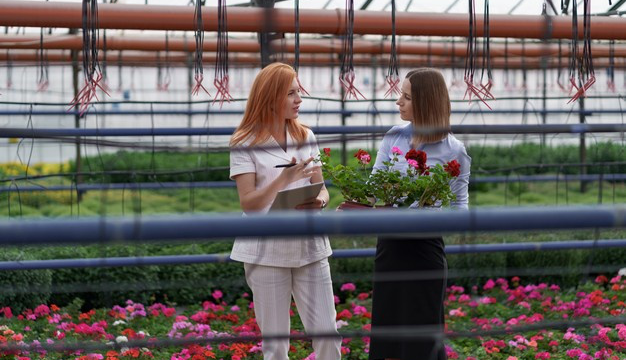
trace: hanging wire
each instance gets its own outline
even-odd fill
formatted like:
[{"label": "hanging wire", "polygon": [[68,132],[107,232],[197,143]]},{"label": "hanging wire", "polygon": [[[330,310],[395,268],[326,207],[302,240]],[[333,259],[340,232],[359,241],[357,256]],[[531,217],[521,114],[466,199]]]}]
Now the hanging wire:
[{"label": "hanging wire", "polygon": [[37,61],[38,73],[37,85],[38,91],[47,91],[49,84],[49,66],[47,50],[44,50],[43,42],[44,40],[44,28],[40,28],[40,47],[37,54]]},{"label": "hanging wire", "polygon": [[346,10],[344,18],[344,32],[342,45],[341,66],[339,80],[345,92],[344,99],[348,99],[353,96],[357,101],[359,96],[365,99],[364,95],[358,90],[354,84],[355,79],[353,59],[353,39],[354,17],[354,0],[346,0]]},{"label": "hanging wire", "polygon": [[214,85],[217,89],[217,92],[214,98],[214,102],[219,98],[220,109],[225,101],[229,102],[233,99],[229,92],[228,58],[228,40],[227,17],[227,13],[226,0],[218,0],[218,19],[217,42],[217,53],[215,69]]},{"label": "hanging wire", "polygon": [[203,55],[204,33],[204,29],[202,15],[202,0],[196,0],[195,3],[194,19],[195,39],[194,68],[194,77],[195,83],[191,92],[193,96],[198,95],[199,91],[202,90],[210,96],[210,94],[203,85]]},{"label": "hanging wire", "polygon": [[508,38],[509,37],[505,38],[504,47],[504,81],[505,89],[510,90],[509,71],[509,66],[508,62],[509,58],[508,47]]},{"label": "hanging wire", "polygon": [[467,46],[464,81],[466,83],[467,87],[464,97],[465,100],[467,98],[470,103],[472,100],[472,95],[476,96],[484,105],[491,110],[491,107],[485,102],[485,95],[482,90],[474,85],[474,77],[476,65],[477,49],[477,30],[475,6],[475,0],[468,0],[469,8],[469,32]]},{"label": "hanging wire", "polygon": [[106,29],[104,29],[103,32],[103,40],[102,45],[103,43],[102,68],[102,73],[103,77],[102,80],[105,87],[108,88],[108,84],[107,61],[107,42]]},{"label": "hanging wire", "polygon": [[609,91],[614,92],[615,92],[615,77],[614,79],[615,71],[615,59],[614,55],[615,53],[615,42],[614,40],[610,40],[609,45],[609,66],[607,69],[607,87]]},{"label": "hanging wire", "polygon": [[391,13],[392,27],[391,46],[389,62],[388,69],[386,77],[386,81],[389,86],[389,88],[384,95],[385,98],[391,96],[396,95],[400,95],[401,91],[399,87],[400,80],[399,76],[397,55],[396,46],[396,5],[395,0],[391,0]]},{"label": "hanging wire", "polygon": [[558,38],[558,57],[557,62],[558,60],[557,71],[557,81],[556,81],[559,88],[565,92],[567,92],[567,90],[563,82],[563,78],[562,69],[563,69],[562,62],[563,53],[562,52],[562,40]]},{"label": "hanging wire", "polygon": [[97,97],[97,89],[100,88],[105,94],[110,96],[107,90],[101,83],[103,77],[98,58],[99,52],[98,53],[99,32],[98,13],[97,0],[83,0],[82,5],[82,20],[83,42],[83,71],[85,84],[75,97],[70,104],[70,110],[76,107],[78,109],[81,116],[86,112],[93,99],[99,100]]},{"label": "hanging wire", "polygon": [[[490,91],[493,85],[493,80],[491,64],[490,49],[490,38],[489,15],[489,0],[485,0],[484,6],[483,35],[482,63],[482,67],[480,85],[483,94],[485,98],[496,99]],[[487,82],[485,83],[484,81],[485,69],[487,73]]]},{"label": "hanging wire", "polygon": [[161,53],[157,51],[157,89],[161,91],[168,91],[171,80],[171,74],[169,60],[169,33],[167,30],[165,33],[165,45],[164,49],[165,53],[165,60],[161,62]]},{"label": "hanging wire", "polygon": [[120,93],[123,89],[122,66],[122,52],[121,50],[118,54],[117,64],[118,70],[118,91],[120,91]]},{"label": "hanging wire", "polygon": [[[584,11],[583,16],[583,50],[582,59],[577,62],[578,66],[577,71],[577,78],[579,86],[577,86],[575,77],[571,77],[570,81],[573,89],[577,89],[575,93],[567,104],[586,96],[586,91],[596,82],[591,49],[591,37],[590,33],[591,25],[591,15],[590,0],[583,0]],[[576,1],[572,3],[573,9],[572,15],[573,17],[573,24],[576,23],[576,31],[573,37],[573,42],[576,43],[576,48],[578,48],[578,30],[576,14]],[[573,54],[577,57],[577,52]]]},{"label": "hanging wire", "polygon": [[6,59],[7,57],[6,66],[6,76],[7,80],[6,81],[6,85],[7,89],[11,89],[12,85],[13,66],[13,62],[12,57],[9,50],[7,50],[6,53],[7,54]]},{"label": "hanging wire", "polygon": [[299,0],[295,0],[294,19],[295,28],[294,39],[295,44],[294,55],[294,69],[296,72],[296,80],[298,84],[300,91],[308,96],[311,96],[307,91],[302,85],[299,79],[299,65],[300,49],[300,33],[299,10]]}]

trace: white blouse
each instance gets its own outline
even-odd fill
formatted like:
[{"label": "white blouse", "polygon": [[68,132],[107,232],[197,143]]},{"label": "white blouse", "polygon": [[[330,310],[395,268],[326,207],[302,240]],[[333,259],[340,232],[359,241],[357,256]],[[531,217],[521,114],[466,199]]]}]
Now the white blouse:
[{"label": "white blouse", "polygon": [[[303,236],[301,237],[242,237],[236,238],[231,254],[231,259],[247,263],[280,267],[300,267],[323,259],[333,254],[327,236]],[[230,157],[230,178],[246,173],[256,173],[256,190],[266,187],[281,174],[284,168],[275,168],[276,165],[290,163],[293,156],[297,162],[319,156],[319,149],[313,132],[309,129],[306,143],[299,148],[297,143],[288,133],[286,141],[286,151],[281,148],[275,139],[271,137],[264,143],[256,145],[253,149],[248,146],[249,141],[241,145],[231,148]],[[310,178],[293,181],[285,189],[295,188],[311,183]],[[257,213],[267,213],[271,205],[269,204]],[[315,166],[312,162],[309,166]]]},{"label": "white blouse", "polygon": [[[450,181],[451,191],[456,195],[456,200],[451,202],[451,208],[468,209],[469,198],[468,195],[468,190],[471,162],[471,158],[467,153],[463,143],[457,139],[452,134],[448,134],[448,136],[439,142],[420,145],[416,150],[421,150],[426,152],[427,156],[427,165],[432,166],[438,164],[445,164],[450,161],[457,160],[460,165],[460,175]],[[411,144],[413,128],[411,123],[395,126],[387,132],[383,139],[377,154],[376,162],[373,168],[373,171],[381,170],[386,168],[382,161],[390,161],[394,156],[392,152],[392,147],[398,147],[405,155],[411,148]],[[398,161],[393,167],[406,174],[408,164],[404,156],[398,156]]]}]

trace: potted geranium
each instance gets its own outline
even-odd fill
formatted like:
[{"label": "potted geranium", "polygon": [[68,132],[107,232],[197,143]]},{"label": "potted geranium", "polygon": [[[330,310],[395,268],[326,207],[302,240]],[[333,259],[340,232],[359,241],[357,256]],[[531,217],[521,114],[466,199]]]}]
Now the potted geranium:
[{"label": "potted geranium", "polygon": [[333,184],[339,188],[346,203],[361,207],[365,206],[370,207],[374,205],[374,198],[369,181],[369,171],[368,166],[371,161],[371,156],[367,151],[359,149],[354,155],[357,163],[357,167],[346,166],[342,164],[334,165],[330,164],[330,148],[324,148],[317,161],[321,162],[322,171],[325,178],[331,180]]},{"label": "potted geranium", "polygon": [[[405,158],[409,166],[402,183],[406,197],[400,199],[392,203],[398,206],[410,206],[417,202],[418,207],[447,206],[457,197],[450,188],[450,181],[461,173],[461,166],[457,160],[452,160],[443,165],[439,164],[433,166],[429,166],[425,163],[428,157],[425,151],[412,149],[406,153]],[[396,156],[392,161],[398,162],[397,156],[402,154],[402,150],[393,147],[392,152]],[[383,184],[373,183],[376,188],[383,187]]]},{"label": "potted geranium", "polygon": [[359,149],[354,155],[358,164],[356,168],[339,164],[334,166],[330,164],[330,148],[325,148],[319,159],[322,165],[324,177],[331,180],[340,190],[346,202],[340,208],[371,207],[376,203],[378,207],[407,207],[416,203],[420,207],[446,206],[456,199],[456,195],[452,191],[449,184],[451,179],[460,175],[460,165],[457,160],[453,160],[443,165],[439,164],[432,166],[427,166],[427,155],[424,151],[412,149],[404,156],[408,164],[407,171],[403,172],[396,168],[399,158],[403,153],[398,147],[392,148],[393,159],[383,162],[385,167],[370,174],[368,167],[372,157],[366,151]]}]

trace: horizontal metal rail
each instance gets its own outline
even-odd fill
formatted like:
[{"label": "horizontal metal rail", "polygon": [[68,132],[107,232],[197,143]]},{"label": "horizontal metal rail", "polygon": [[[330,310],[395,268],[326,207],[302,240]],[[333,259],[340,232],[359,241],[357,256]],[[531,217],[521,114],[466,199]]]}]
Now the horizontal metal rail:
[{"label": "horizontal metal rail", "polygon": [[[583,110],[577,109],[495,109],[491,110],[485,109],[472,109],[462,110],[452,109],[451,114],[472,114],[491,115],[514,114],[536,114],[540,115],[545,114],[582,114],[586,116],[592,116],[598,114],[622,114],[625,110],[617,109],[587,109]],[[143,115],[205,115],[209,114],[222,115],[241,115],[245,112],[242,110],[228,110],[224,109],[220,110],[206,109],[191,110],[187,109],[149,110],[94,110],[90,109],[84,114],[89,115],[126,115],[130,116]],[[336,110],[301,110],[299,114],[328,115],[342,115],[349,116],[361,114],[369,115],[390,114],[398,114],[397,110],[372,109],[356,110],[349,109],[343,110],[338,109]],[[71,116],[82,115],[76,110],[35,110],[31,111],[26,109],[1,109],[0,116],[18,115],[27,116]]]},{"label": "horizontal metal rail", "polygon": [[[85,129],[63,128],[35,128],[31,129],[17,128],[5,128],[0,130],[0,138],[46,138],[69,137],[101,137],[154,136],[230,136],[234,131],[235,127],[213,127],[211,128],[95,128]],[[610,133],[626,131],[626,124],[617,123],[609,124],[577,124],[513,125],[451,125],[451,131],[456,134],[533,134],[566,133],[578,134],[585,133]],[[384,134],[390,130],[392,126],[320,126],[311,128],[318,135],[349,134]]]},{"label": "horizontal metal rail", "polygon": [[[204,189],[235,188],[236,184],[232,181],[208,181],[204,182],[147,182],[125,183],[103,183],[68,185],[18,185],[14,183],[9,186],[0,186],[0,193],[13,192],[63,191],[78,191],[82,192],[91,191],[124,190],[161,190],[184,189]],[[581,174],[563,175],[526,175],[490,176],[470,178],[470,184],[475,183],[504,183],[566,181],[626,181],[626,174]],[[332,182],[326,181],[327,186],[333,186]]]},{"label": "horizontal metal rail", "polygon": [[70,243],[91,244],[100,244],[124,242],[148,242],[168,240],[209,240],[256,236],[337,235],[361,235],[453,233],[464,232],[516,231],[600,228],[618,228],[626,226],[626,206],[579,206],[566,207],[477,208],[469,210],[426,210],[420,211],[408,209],[330,212],[317,213],[304,211],[282,212],[244,216],[238,213],[207,215],[182,215],[127,217],[96,217],[73,219],[37,219],[0,221],[0,245],[66,244]]},{"label": "horizontal metal rail", "polygon": [[[221,254],[179,255],[134,257],[89,258],[73,259],[34,260],[18,261],[6,261],[0,262],[0,271],[81,268],[166,265],[178,265],[234,262],[226,252]],[[601,249],[626,247],[626,239],[604,239],[600,240],[581,240],[542,242],[493,244],[457,245],[448,245],[445,249],[447,255],[523,251],[546,251],[569,250]],[[352,258],[373,257],[376,252],[376,248],[362,248],[358,249],[339,249],[333,250],[332,258]]]}]

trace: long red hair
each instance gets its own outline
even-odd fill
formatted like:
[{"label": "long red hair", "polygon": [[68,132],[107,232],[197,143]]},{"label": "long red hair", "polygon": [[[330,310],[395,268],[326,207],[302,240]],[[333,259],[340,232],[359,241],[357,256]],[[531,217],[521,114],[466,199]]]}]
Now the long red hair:
[{"label": "long red hair", "polygon": [[[252,85],[242,120],[230,140],[230,145],[234,146],[251,139],[250,146],[267,141],[271,135],[270,131],[279,114],[275,111],[282,111],[290,88],[296,76],[295,70],[287,64],[275,62],[262,69],[256,77]],[[286,119],[286,128],[291,137],[295,139],[298,144],[302,144],[306,141],[308,132],[307,127],[299,123],[297,119]]]}]

